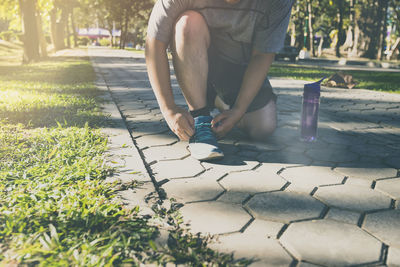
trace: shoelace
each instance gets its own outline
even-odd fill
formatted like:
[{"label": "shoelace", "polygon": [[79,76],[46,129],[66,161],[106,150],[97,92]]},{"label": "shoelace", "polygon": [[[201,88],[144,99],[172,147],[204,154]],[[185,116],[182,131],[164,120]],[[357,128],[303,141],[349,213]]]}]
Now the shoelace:
[{"label": "shoelace", "polygon": [[195,126],[195,132],[196,130],[194,141],[197,142],[202,142],[206,143],[213,144],[216,142],[214,134],[212,132],[211,127],[211,123],[200,123]]}]

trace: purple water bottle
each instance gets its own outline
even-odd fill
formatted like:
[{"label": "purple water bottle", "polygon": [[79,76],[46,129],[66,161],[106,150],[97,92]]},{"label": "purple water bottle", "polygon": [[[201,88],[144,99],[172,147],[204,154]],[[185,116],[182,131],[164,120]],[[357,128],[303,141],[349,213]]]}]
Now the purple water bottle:
[{"label": "purple water bottle", "polygon": [[315,141],[317,137],[318,119],[318,115],[320,99],[320,85],[324,78],[319,81],[314,83],[304,85],[303,102],[302,108],[301,127],[301,140],[307,142],[311,142]]}]

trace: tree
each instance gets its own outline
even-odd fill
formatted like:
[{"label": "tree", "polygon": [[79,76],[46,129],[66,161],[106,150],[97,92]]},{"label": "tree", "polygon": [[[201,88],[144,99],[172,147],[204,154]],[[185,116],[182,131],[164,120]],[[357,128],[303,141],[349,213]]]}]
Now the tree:
[{"label": "tree", "polygon": [[314,47],[314,40],[313,21],[313,15],[312,10],[313,12],[312,5],[312,0],[307,0],[307,6],[308,24],[308,28],[309,50],[311,54],[311,55],[315,56]]},{"label": "tree", "polygon": [[36,0],[19,0],[19,4],[20,10],[21,15],[23,36],[24,49],[23,62],[28,63],[32,61],[36,61],[40,59],[39,46],[39,41],[38,28],[36,16]]},{"label": "tree", "polygon": [[340,49],[340,47],[343,43],[343,28],[344,10],[344,0],[337,0],[338,4],[337,21],[338,41],[336,45],[336,56],[339,57],[341,56]]}]

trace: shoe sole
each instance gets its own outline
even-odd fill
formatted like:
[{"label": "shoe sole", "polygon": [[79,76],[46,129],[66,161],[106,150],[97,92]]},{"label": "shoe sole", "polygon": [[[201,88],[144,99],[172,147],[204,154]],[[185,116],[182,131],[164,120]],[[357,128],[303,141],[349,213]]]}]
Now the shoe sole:
[{"label": "shoe sole", "polygon": [[217,152],[214,152],[209,155],[207,156],[198,156],[191,154],[192,157],[200,161],[212,161],[222,159],[224,156],[225,155]]},{"label": "shoe sole", "polygon": [[[221,151],[212,151],[213,149],[215,150],[216,147],[210,147],[210,145],[204,144],[191,144],[193,145],[189,145],[189,151],[191,152],[191,156],[196,159],[200,161],[207,161],[220,159],[224,157],[224,155]],[[205,153],[206,150],[209,153]],[[198,152],[195,151],[197,150]]]}]

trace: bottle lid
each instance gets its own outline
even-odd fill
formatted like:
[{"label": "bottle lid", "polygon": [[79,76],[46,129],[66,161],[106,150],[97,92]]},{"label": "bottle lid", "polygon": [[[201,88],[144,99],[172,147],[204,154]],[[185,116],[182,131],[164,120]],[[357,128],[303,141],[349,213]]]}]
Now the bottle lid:
[{"label": "bottle lid", "polygon": [[315,94],[320,95],[320,85],[322,82],[326,77],[325,77],[320,80],[316,82],[304,85],[304,94]]}]

